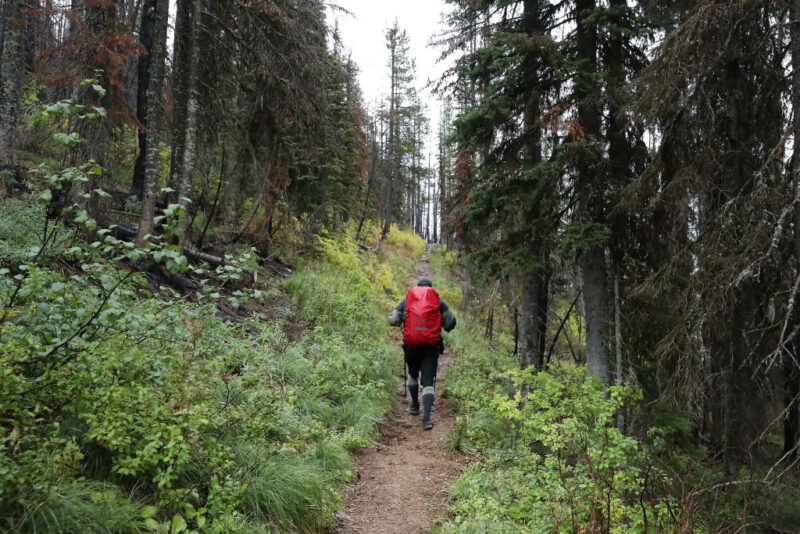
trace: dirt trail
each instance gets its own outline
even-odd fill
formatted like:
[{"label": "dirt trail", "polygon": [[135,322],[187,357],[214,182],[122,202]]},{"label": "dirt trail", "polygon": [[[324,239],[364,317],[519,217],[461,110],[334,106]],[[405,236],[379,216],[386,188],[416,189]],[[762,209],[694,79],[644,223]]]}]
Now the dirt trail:
[{"label": "dirt trail", "polygon": [[[388,414],[380,445],[369,447],[357,455],[357,480],[344,495],[345,507],[338,517],[336,534],[415,534],[428,532],[446,512],[448,500],[448,487],[459,472],[459,457],[448,450],[454,432],[456,415],[454,402],[440,397],[447,370],[455,355],[448,349],[440,358],[436,383],[436,399],[432,414],[435,425],[431,431],[422,431],[420,416],[410,416],[408,409],[408,399],[403,398],[404,385],[401,377],[397,377],[398,407]],[[420,276],[433,277],[433,271],[428,259],[429,247],[417,264],[416,275],[409,280],[409,285],[415,285]],[[398,346],[398,358],[403,357]]]}]

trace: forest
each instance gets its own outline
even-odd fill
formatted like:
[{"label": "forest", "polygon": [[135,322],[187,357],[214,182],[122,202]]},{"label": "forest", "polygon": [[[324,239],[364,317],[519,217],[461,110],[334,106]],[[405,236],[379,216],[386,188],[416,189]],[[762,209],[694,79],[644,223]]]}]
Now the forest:
[{"label": "forest", "polygon": [[[800,158],[793,153],[800,123],[800,0],[443,0],[439,32],[426,43],[446,68],[442,78],[423,83],[407,30],[396,21],[383,28],[383,71],[362,73],[335,21],[359,13],[318,0],[0,0],[0,531],[12,533],[316,533],[395,532],[345,524],[352,486],[368,479],[360,462],[366,450],[385,442],[405,379],[399,339],[385,319],[406,294],[419,262],[431,263],[436,289],[458,316],[459,327],[443,339],[454,355],[438,392],[457,407],[446,451],[460,465],[434,522],[425,533],[800,533]],[[384,96],[370,102],[360,87],[365,74],[385,80]],[[403,3],[384,2],[388,14]]]}]

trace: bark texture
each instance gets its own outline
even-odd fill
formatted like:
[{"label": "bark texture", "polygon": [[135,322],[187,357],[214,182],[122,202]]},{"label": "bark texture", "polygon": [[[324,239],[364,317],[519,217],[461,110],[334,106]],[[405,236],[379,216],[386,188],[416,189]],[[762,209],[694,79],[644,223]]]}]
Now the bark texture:
[{"label": "bark texture", "polygon": [[135,242],[137,246],[144,246],[144,236],[152,233],[159,173],[159,153],[158,126],[156,117],[160,116],[162,109],[162,92],[165,70],[166,41],[168,10],[168,0],[156,0],[156,22],[153,46],[151,54],[150,87],[147,108],[147,115],[150,119],[149,123],[150,129],[145,164],[145,178],[141,216]]},{"label": "bark texture", "polygon": [[130,194],[142,200],[145,178],[145,161],[147,153],[147,127],[148,123],[147,110],[153,42],[156,19],[156,12],[157,0],[146,0],[142,6],[140,33],[139,39],[146,52],[138,57],[137,74],[138,79],[137,92],[137,119],[140,124],[137,136],[137,156],[135,161],[133,177]]},{"label": "bark texture", "polygon": [[[786,412],[784,423],[784,453],[792,459],[797,457],[798,435],[800,431],[800,413],[798,413],[798,396],[800,396],[800,359],[798,359],[797,342],[793,342],[784,352],[784,408]],[[794,143],[797,148],[800,136],[800,0],[792,0],[790,7],[791,33],[791,55],[793,71],[792,78],[792,107],[795,111],[793,115]],[[796,147],[792,159],[792,172],[794,179],[795,210],[793,243],[794,247],[795,276],[800,275],[800,155]],[[800,323],[800,312],[795,312],[794,324]]]},{"label": "bark texture", "polygon": [[2,89],[0,107],[0,173],[10,172],[14,174],[15,170],[16,131],[19,115],[20,89],[23,66],[23,29],[21,15],[21,0],[4,0],[3,7],[5,22],[2,55],[2,61],[0,65],[0,82]]},{"label": "bark texture", "polygon": [[586,353],[587,367],[590,375],[601,379],[604,383],[608,383],[608,311],[608,300],[607,277],[604,254],[596,247],[581,257],[581,269],[583,277],[583,293],[586,327]]},{"label": "bark texture", "polygon": [[[577,0],[575,4],[577,27],[576,41],[581,68],[575,84],[575,92],[578,108],[578,121],[585,134],[577,168],[576,188],[579,196],[578,220],[593,229],[605,223],[604,205],[606,193],[604,181],[597,180],[600,160],[598,144],[601,132],[600,90],[596,81],[598,40],[596,24],[584,22],[596,7],[595,0]],[[583,280],[583,292],[586,329],[586,356],[589,373],[607,383],[608,379],[608,334],[609,316],[607,278],[604,246],[598,236],[590,235],[589,241],[579,259]]]},{"label": "bark texture", "polygon": [[186,44],[190,50],[188,55],[189,63],[186,67],[187,73],[186,99],[187,97],[186,116],[183,149],[183,159],[180,169],[180,178],[178,184],[178,201],[184,208],[184,212],[180,217],[180,229],[179,246],[183,246],[188,226],[188,213],[190,201],[192,194],[192,180],[196,155],[198,100],[197,90],[198,86],[199,42],[200,0],[193,0],[187,3],[191,11],[189,19],[191,23],[190,31],[185,34],[190,42]]}]

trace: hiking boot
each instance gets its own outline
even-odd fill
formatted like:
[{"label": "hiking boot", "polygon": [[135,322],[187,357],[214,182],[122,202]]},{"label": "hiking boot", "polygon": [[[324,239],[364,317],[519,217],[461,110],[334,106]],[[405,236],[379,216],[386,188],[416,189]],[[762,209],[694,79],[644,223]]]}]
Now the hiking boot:
[{"label": "hiking boot", "polygon": [[430,419],[424,419],[422,423],[422,426],[423,430],[430,430],[433,428],[434,424],[432,420]]},{"label": "hiking boot", "polygon": [[411,415],[415,415],[413,416],[419,415],[420,411],[420,408],[419,404],[411,404],[410,407],[409,411]]}]

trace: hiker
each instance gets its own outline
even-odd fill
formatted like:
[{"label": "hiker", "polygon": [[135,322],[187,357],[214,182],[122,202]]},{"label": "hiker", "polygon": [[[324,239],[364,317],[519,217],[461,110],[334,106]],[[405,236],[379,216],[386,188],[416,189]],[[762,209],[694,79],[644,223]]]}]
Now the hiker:
[{"label": "hiker", "polygon": [[441,334],[442,327],[448,332],[456,327],[456,317],[434,289],[430,279],[424,277],[419,279],[417,286],[412,288],[402,302],[389,316],[389,323],[393,326],[400,326],[404,324],[403,345],[405,360],[408,369],[407,384],[411,398],[410,413],[417,416],[420,410],[419,399],[419,390],[420,372],[423,389],[423,411],[422,426],[425,431],[434,427],[430,415],[434,400],[434,385],[439,356],[444,350]]}]

